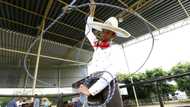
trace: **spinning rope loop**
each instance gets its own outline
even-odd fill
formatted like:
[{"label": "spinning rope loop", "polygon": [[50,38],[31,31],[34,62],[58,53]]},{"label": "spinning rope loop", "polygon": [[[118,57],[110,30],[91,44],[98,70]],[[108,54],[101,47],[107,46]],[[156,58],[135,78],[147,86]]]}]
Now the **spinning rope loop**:
[{"label": "spinning rope loop", "polygon": [[[70,10],[71,11],[77,9],[75,8],[80,8],[85,7],[90,5],[94,5],[105,6],[115,8],[120,10],[125,11],[131,14],[132,14],[142,20],[145,24],[148,29],[150,34],[151,34],[152,40],[152,46],[150,51],[146,59],[142,65],[135,71],[135,73],[139,71],[142,68],[149,58],[152,52],[154,45],[154,37],[151,30],[150,26],[151,26],[155,29],[158,29],[155,26],[150,23],[140,15],[136,12],[134,11],[130,11],[127,9],[117,6],[109,4],[103,3],[87,3],[76,6],[72,5],[77,1],[75,0],[73,0],[67,7],[63,8],[64,10],[49,26],[45,29],[43,33],[44,33],[51,27],[65,14],[66,10]],[[109,87],[108,92],[109,92],[105,101],[103,104],[99,104],[102,105],[106,105],[104,104],[109,103],[113,96],[115,91],[116,82],[113,76],[109,72],[105,71],[103,71],[99,72],[97,72],[91,75],[90,76],[86,81],[87,81],[91,79],[95,79],[99,78],[100,79],[101,78],[108,82],[108,89]],[[100,76],[100,77],[97,75],[100,73],[100,74],[103,73],[109,73],[109,74],[113,79],[113,88],[111,89],[110,83],[104,78]],[[31,79],[34,79],[34,77],[32,76],[28,70],[27,65],[26,66],[27,62],[26,61],[28,56],[27,54],[24,59],[24,67],[27,74]],[[34,46],[39,39],[39,36],[30,46],[28,50],[27,51],[27,52],[31,52],[32,47]],[[37,79],[38,82],[48,85],[50,85],[50,84],[44,81]],[[83,45],[85,41],[85,37],[84,40],[83,40],[80,48],[82,48]],[[91,105],[94,106],[98,106],[96,105]],[[86,83],[87,85],[87,82]]]}]

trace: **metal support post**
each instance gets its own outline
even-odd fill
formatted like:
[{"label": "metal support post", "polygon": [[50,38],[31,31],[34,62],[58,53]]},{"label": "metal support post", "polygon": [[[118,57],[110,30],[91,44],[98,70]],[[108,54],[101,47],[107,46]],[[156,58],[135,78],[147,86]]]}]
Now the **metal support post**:
[{"label": "metal support post", "polygon": [[[130,68],[129,67],[127,58],[125,53],[124,46],[122,43],[121,47],[122,45],[123,55],[124,53],[125,62],[130,76],[131,73],[130,72]],[[135,99],[136,103],[136,106],[139,107],[139,105],[138,98],[136,93],[135,86],[133,84],[132,87]],[[133,80],[133,79],[134,78],[130,77],[130,80],[132,84],[134,83]]]},{"label": "metal support post", "polygon": [[155,83],[156,88],[156,92],[157,92],[160,105],[160,107],[164,107],[163,101],[161,96],[160,93],[159,85],[157,81]]},{"label": "metal support post", "polygon": [[34,93],[35,91],[37,77],[38,73],[39,63],[40,56],[42,45],[43,36],[45,28],[46,17],[48,16],[48,13],[50,9],[52,4],[53,4],[53,0],[49,0],[47,6],[46,11],[45,9],[44,18],[43,16],[42,22],[40,26],[40,28],[38,32],[39,33],[40,31],[40,37],[38,50],[37,55],[36,65],[35,70],[33,83],[32,90],[32,95],[36,94]]}]

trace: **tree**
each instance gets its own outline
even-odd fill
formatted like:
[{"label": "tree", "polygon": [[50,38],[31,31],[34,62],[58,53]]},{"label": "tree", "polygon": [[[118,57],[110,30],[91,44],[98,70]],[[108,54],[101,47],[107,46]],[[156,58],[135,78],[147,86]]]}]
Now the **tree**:
[{"label": "tree", "polygon": [[126,79],[127,81],[128,75],[123,73],[118,73],[117,76],[117,80],[120,82],[124,82]]},{"label": "tree", "polygon": [[[166,76],[169,74],[161,68],[156,68],[154,69],[145,71],[145,73],[140,73],[133,75],[119,74],[118,77],[119,80],[126,83],[126,84],[130,84],[131,83],[130,78],[130,76],[132,76],[134,83],[146,80],[154,79],[159,78],[165,76]],[[146,98],[150,98],[152,95],[156,95],[157,94],[155,84],[153,83],[145,83],[143,84],[135,85],[135,87],[138,98],[142,99]],[[173,93],[176,91],[176,87],[174,85],[170,84],[166,81],[161,81],[160,83],[159,81],[159,86],[162,93],[162,94],[166,96],[170,93],[172,94]],[[128,91],[130,98],[134,98],[132,87],[133,86],[127,86]]]},{"label": "tree", "polygon": [[161,68],[153,68],[155,69],[145,71],[146,79],[158,78],[163,76],[167,76],[168,75],[166,71],[165,71]]},{"label": "tree", "polygon": [[[117,79],[121,82],[122,82],[126,84],[131,84],[131,80],[130,79],[132,76],[134,83],[137,82],[138,82],[144,78],[145,76],[144,77],[142,73],[134,74],[136,75],[131,75],[123,74],[119,73],[117,76]],[[146,91],[146,86],[135,86],[136,92],[138,96],[138,98],[142,99],[143,98],[148,97],[149,91]],[[128,95],[130,99],[134,99],[134,95],[132,85],[129,85],[128,87],[127,85]]]},{"label": "tree", "polygon": [[[177,87],[173,84],[169,84],[168,80],[164,80],[166,81],[158,81],[158,85],[162,95],[163,96],[167,97],[169,93],[170,94],[173,94],[177,89]],[[156,69],[148,70],[145,72],[146,76],[146,79],[154,79],[162,77],[168,76],[168,72],[165,71],[161,68],[154,68]],[[153,83],[150,88],[153,90],[151,91],[153,95],[156,95],[157,94],[155,84],[153,87]]]},{"label": "tree", "polygon": [[[188,76],[190,75],[186,76],[175,79],[176,82],[179,90],[184,91],[189,95],[190,95],[190,76]],[[170,72],[170,75],[175,75],[185,73],[190,72],[190,63],[179,63],[173,67]]]}]

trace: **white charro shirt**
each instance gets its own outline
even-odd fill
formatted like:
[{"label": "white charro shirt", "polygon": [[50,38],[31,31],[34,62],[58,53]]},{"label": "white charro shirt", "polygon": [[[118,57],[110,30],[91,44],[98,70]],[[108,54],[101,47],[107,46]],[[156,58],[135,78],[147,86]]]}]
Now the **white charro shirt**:
[{"label": "white charro shirt", "polygon": [[[85,34],[89,40],[92,46],[93,46],[94,51],[92,59],[88,65],[88,75],[89,75],[95,72],[102,71],[107,71],[111,73],[113,75],[111,76],[107,73],[105,73],[101,76],[106,79],[108,80],[106,82],[104,79],[100,78],[96,83],[92,85],[89,89],[90,94],[94,96],[104,89],[108,84],[108,82],[110,82],[114,79],[116,78],[116,72],[121,69],[119,68],[120,62],[116,61],[118,60],[118,57],[116,56],[120,55],[121,57],[123,50],[122,52],[122,47],[119,45],[113,44],[111,43],[109,47],[103,49],[99,47],[94,47],[95,46],[95,42],[99,41],[98,40],[92,31],[92,27],[87,23],[89,23],[93,21],[93,17],[88,16],[87,22],[85,30]],[[121,64],[123,61],[123,59],[121,59]]]}]

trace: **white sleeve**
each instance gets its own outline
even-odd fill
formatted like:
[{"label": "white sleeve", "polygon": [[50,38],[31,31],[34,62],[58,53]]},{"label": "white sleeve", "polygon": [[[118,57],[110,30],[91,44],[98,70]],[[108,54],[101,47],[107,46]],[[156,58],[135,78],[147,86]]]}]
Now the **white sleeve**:
[{"label": "white sleeve", "polygon": [[108,85],[107,81],[103,80],[105,79],[100,78],[98,81],[89,88],[89,93],[93,96],[94,96],[100,92]]},{"label": "white sleeve", "polygon": [[85,34],[90,42],[92,46],[94,46],[96,41],[98,41],[96,37],[92,31],[92,26],[88,24],[89,23],[93,22],[94,17],[89,16],[87,20],[87,22],[85,29]]},{"label": "white sleeve", "polygon": [[103,72],[102,78],[99,79],[96,83],[92,85],[89,89],[90,94],[93,96],[97,94],[103,90],[107,85],[108,87],[108,83],[110,83],[114,78],[115,80],[115,76],[113,73],[112,76],[109,74],[105,72],[104,74]]}]

